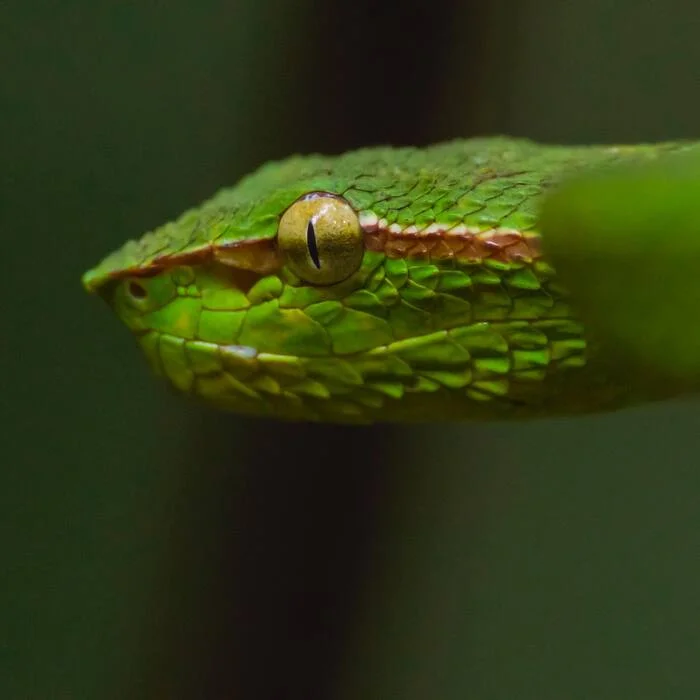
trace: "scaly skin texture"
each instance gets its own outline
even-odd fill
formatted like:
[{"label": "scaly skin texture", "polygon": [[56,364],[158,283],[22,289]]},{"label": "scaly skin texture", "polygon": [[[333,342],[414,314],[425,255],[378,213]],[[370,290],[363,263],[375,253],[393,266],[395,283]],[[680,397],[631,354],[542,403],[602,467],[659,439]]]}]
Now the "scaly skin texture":
[{"label": "scaly skin texture", "polygon": [[[697,146],[680,143],[630,147],[555,147],[499,137],[452,142],[423,149],[370,148],[336,157],[296,157],[266,166],[179,219],[125,245],[84,276],[85,288],[101,293],[136,336],[154,370],[181,391],[238,412],[277,417],[341,422],[516,418],[610,410],[639,401],[664,398],[678,392],[678,388],[627,375],[613,351],[596,342],[594,329],[583,328],[554,269],[543,255],[537,213],[544,191],[577,171],[625,161],[649,161],[661,153],[687,151]],[[318,191],[343,196],[359,215],[364,234],[364,254],[359,270],[338,284],[318,287],[304,282],[289,269],[275,242],[281,214],[301,195]]]}]

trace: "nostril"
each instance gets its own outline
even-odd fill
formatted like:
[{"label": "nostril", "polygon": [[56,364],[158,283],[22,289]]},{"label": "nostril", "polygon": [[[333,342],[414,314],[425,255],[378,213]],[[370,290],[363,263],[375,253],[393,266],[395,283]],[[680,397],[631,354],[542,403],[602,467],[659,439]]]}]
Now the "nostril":
[{"label": "nostril", "polygon": [[128,289],[131,296],[137,299],[144,299],[147,295],[147,291],[145,287],[141,284],[132,280],[129,284]]}]

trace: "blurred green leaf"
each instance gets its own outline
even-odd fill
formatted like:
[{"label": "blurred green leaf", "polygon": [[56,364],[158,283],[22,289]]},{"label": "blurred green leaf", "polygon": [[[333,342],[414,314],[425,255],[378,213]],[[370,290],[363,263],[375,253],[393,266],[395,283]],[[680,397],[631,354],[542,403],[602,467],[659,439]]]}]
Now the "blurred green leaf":
[{"label": "blurred green leaf", "polygon": [[676,381],[695,382],[700,376],[700,151],[681,155],[667,155],[650,165],[620,167],[572,181],[554,192],[546,200],[541,214],[544,245],[584,317],[598,337],[620,353],[620,357],[634,366]]}]

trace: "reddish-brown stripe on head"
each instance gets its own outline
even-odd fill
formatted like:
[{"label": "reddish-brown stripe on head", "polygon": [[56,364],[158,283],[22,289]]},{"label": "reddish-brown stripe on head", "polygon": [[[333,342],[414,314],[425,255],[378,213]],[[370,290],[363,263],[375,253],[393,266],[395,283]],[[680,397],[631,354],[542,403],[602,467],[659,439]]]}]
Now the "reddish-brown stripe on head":
[{"label": "reddish-brown stripe on head", "polygon": [[274,239],[256,239],[258,240],[238,241],[232,244],[220,245],[212,244],[183,252],[159,255],[139,266],[116,271],[110,275],[109,279],[118,279],[129,276],[151,276],[169,267],[180,265],[196,265],[215,260],[232,267],[257,273],[263,275],[276,271],[282,264]]},{"label": "reddish-brown stripe on head", "polygon": [[474,262],[488,259],[506,262],[530,262],[542,256],[539,236],[532,232],[525,233],[512,229],[493,229],[483,230],[460,227],[439,229],[435,224],[425,231],[401,230],[378,224],[368,224],[364,228],[367,249],[384,253],[390,258],[411,257],[429,257],[433,259],[458,259]]},{"label": "reddish-brown stripe on head", "polygon": [[[389,258],[429,258],[433,260],[457,259],[475,263],[488,259],[503,262],[531,262],[541,257],[540,236],[533,232],[524,233],[513,229],[469,229],[463,226],[443,229],[434,224],[427,231],[397,230],[395,226],[385,226],[375,223],[363,225],[366,250],[385,253]],[[214,259],[229,266],[263,275],[274,273],[282,266],[283,262],[274,239],[259,239],[237,242],[225,245],[210,245],[180,253],[159,255],[140,267],[116,271],[111,277],[116,279],[131,275],[138,276],[150,276],[170,266],[201,264]]]}]

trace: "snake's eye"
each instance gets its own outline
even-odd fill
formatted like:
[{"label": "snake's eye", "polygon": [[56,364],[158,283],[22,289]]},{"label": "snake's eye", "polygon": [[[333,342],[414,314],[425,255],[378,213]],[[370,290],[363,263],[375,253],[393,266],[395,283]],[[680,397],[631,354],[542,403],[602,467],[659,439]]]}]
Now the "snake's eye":
[{"label": "snake's eye", "polygon": [[291,270],[302,279],[312,284],[329,285],[345,280],[359,268],[364,250],[363,234],[357,214],[347,201],[335,195],[324,193],[311,193],[294,202],[281,217],[278,228],[278,246]]}]

